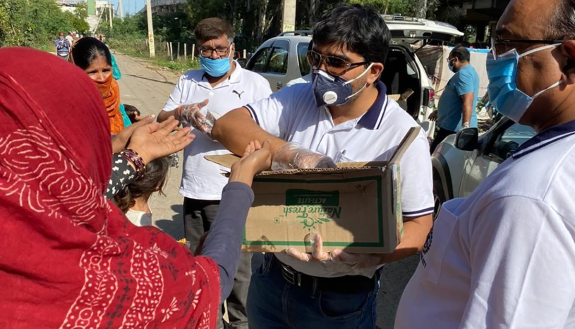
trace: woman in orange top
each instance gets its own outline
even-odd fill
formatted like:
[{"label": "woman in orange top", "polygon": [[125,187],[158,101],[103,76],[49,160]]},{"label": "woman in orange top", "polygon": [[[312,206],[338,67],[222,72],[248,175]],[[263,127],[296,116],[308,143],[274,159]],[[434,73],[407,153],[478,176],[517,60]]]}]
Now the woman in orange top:
[{"label": "woman in orange top", "polygon": [[94,38],[89,37],[85,37],[75,42],[70,52],[69,61],[85,71],[96,85],[103,98],[110,122],[111,134],[116,135],[124,128],[125,124],[121,110],[120,95],[119,87],[117,82],[113,77],[112,61],[110,52],[106,45]]}]

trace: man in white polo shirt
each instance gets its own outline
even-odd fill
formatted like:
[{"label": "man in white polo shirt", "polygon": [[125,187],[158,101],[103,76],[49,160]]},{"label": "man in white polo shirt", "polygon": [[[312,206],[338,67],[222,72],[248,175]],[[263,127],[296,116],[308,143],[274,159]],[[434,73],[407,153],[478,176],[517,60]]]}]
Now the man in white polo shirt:
[{"label": "man in white polo shirt", "polygon": [[514,121],[533,127],[539,134],[524,144],[492,173],[470,196],[445,203],[425,246],[419,266],[403,294],[396,317],[395,329],[438,328],[575,328],[575,53],[575,2],[568,0],[512,0],[497,25],[491,54],[487,61],[487,71],[490,82],[488,89],[491,101],[500,112]]},{"label": "man in white polo shirt", "polygon": [[[203,108],[204,115],[208,110],[215,116],[222,116],[230,110],[267,97],[272,93],[269,84],[261,75],[243,69],[233,58],[235,49],[233,29],[229,23],[219,18],[209,18],[201,21],[196,27],[195,34],[199,46],[201,70],[191,70],[181,76],[165,106],[158,116],[160,122],[173,115],[180,121],[187,104],[209,101]],[[212,140],[203,133],[195,141],[184,149],[184,165],[180,192],[184,197],[184,214],[185,236],[194,251],[203,233],[208,231],[212,222],[215,218],[221,198],[221,192],[228,180],[221,174],[221,167],[206,160],[203,156],[229,153],[222,145]],[[228,302],[228,311],[231,325],[235,328],[247,328],[247,321],[245,307],[251,272],[250,254],[243,254],[233,290]]]},{"label": "man in white polo shirt", "polygon": [[[408,130],[418,125],[397,103],[387,97],[385,85],[379,81],[388,51],[391,34],[381,16],[374,11],[358,5],[339,7],[325,14],[313,31],[313,48],[308,51],[308,60],[314,69],[312,84],[298,84],[283,89],[267,98],[230,112],[216,121],[211,132],[212,136],[233,152],[240,153],[251,140],[269,140],[278,162],[281,153],[290,165],[298,167],[331,166],[334,162],[388,160]],[[323,253],[319,247],[313,255],[288,250],[288,253],[266,254],[266,261],[252,277],[248,302],[249,328],[314,328],[374,328],[376,319],[375,310],[376,296],[378,291],[381,264],[403,258],[421,249],[432,223],[431,214],[433,210],[432,177],[428,141],[421,133],[407,151],[401,163],[402,175],[402,206],[404,218],[404,239],[394,253],[385,255],[350,255],[337,252]]]}]

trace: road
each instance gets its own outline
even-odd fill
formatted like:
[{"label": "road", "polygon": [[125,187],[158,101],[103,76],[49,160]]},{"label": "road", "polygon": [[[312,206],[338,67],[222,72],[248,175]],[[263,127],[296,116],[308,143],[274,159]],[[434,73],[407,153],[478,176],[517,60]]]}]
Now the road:
[{"label": "road", "polygon": [[[122,72],[122,78],[119,82],[122,101],[125,104],[135,105],[141,111],[142,115],[159,114],[179,77],[170,71],[153,66],[143,60],[133,58],[116,53],[115,57]],[[378,316],[377,327],[384,329],[393,329],[394,316],[401,293],[416,267],[418,262],[418,257],[414,256],[402,261],[387,265],[382,272],[381,287],[378,298],[377,312]],[[181,165],[180,168],[172,168],[166,185],[164,189],[165,196],[156,195],[151,198],[150,205],[153,212],[154,224],[175,238],[180,239],[184,237],[183,228],[182,206],[183,198],[179,195],[178,190],[181,177]],[[180,164],[184,163],[180,151]]]}]

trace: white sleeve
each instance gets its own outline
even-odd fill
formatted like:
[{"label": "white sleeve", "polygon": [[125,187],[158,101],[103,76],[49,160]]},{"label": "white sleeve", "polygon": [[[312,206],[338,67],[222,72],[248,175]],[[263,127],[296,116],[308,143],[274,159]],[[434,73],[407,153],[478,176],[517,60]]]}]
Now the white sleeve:
[{"label": "white sleeve", "polygon": [[181,98],[183,86],[183,81],[182,77],[180,77],[174,89],[170,95],[163,109],[163,111],[168,112],[170,112],[178,108],[181,104]]},{"label": "white sleeve", "polygon": [[284,139],[287,133],[287,127],[290,120],[289,115],[293,114],[297,110],[291,106],[298,100],[293,99],[298,95],[293,93],[293,88],[284,88],[279,91],[270,95],[270,96],[253,103],[246,105],[247,108],[255,122],[264,130],[274,136]]},{"label": "white sleeve", "polygon": [[470,226],[469,253],[471,268],[471,279],[469,299],[459,328],[563,328],[575,302],[575,258],[574,227],[546,203],[524,197],[512,196],[497,200],[485,206]]},{"label": "white sleeve", "polygon": [[434,209],[433,188],[432,168],[429,150],[429,144],[422,131],[420,134],[408,149],[400,161],[401,181],[401,192],[403,217],[409,218],[413,218],[432,214]]},{"label": "white sleeve", "polygon": [[269,97],[272,93],[269,82],[267,80],[263,79],[262,83],[259,85],[256,94],[257,98],[254,98],[258,100],[263,99]]}]

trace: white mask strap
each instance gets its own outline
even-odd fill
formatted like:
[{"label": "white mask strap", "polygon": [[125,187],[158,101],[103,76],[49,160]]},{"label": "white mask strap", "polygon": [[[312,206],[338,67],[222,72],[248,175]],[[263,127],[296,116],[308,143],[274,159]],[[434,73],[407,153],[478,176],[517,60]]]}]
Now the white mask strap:
[{"label": "white mask strap", "polygon": [[364,71],[364,72],[355,78],[344,83],[343,85],[346,85],[360,78],[368,72],[371,68],[373,64],[372,62]]},{"label": "white mask strap", "polygon": [[367,84],[368,83],[364,84],[364,86],[358,90],[358,91],[347,97],[346,96],[346,100],[347,100],[355,96],[360,93],[360,92],[366,88]]},{"label": "white mask strap", "polygon": [[537,93],[531,98],[534,99],[543,93],[547,91],[556,87],[557,87],[562,84],[562,81],[559,81],[557,82],[545,89],[540,91],[540,92]]},{"label": "white mask strap", "polygon": [[540,47],[536,48],[526,52],[519,55],[519,58],[529,55],[533,53],[548,49],[555,48],[562,44],[560,43],[556,43],[558,44],[553,44]]}]

